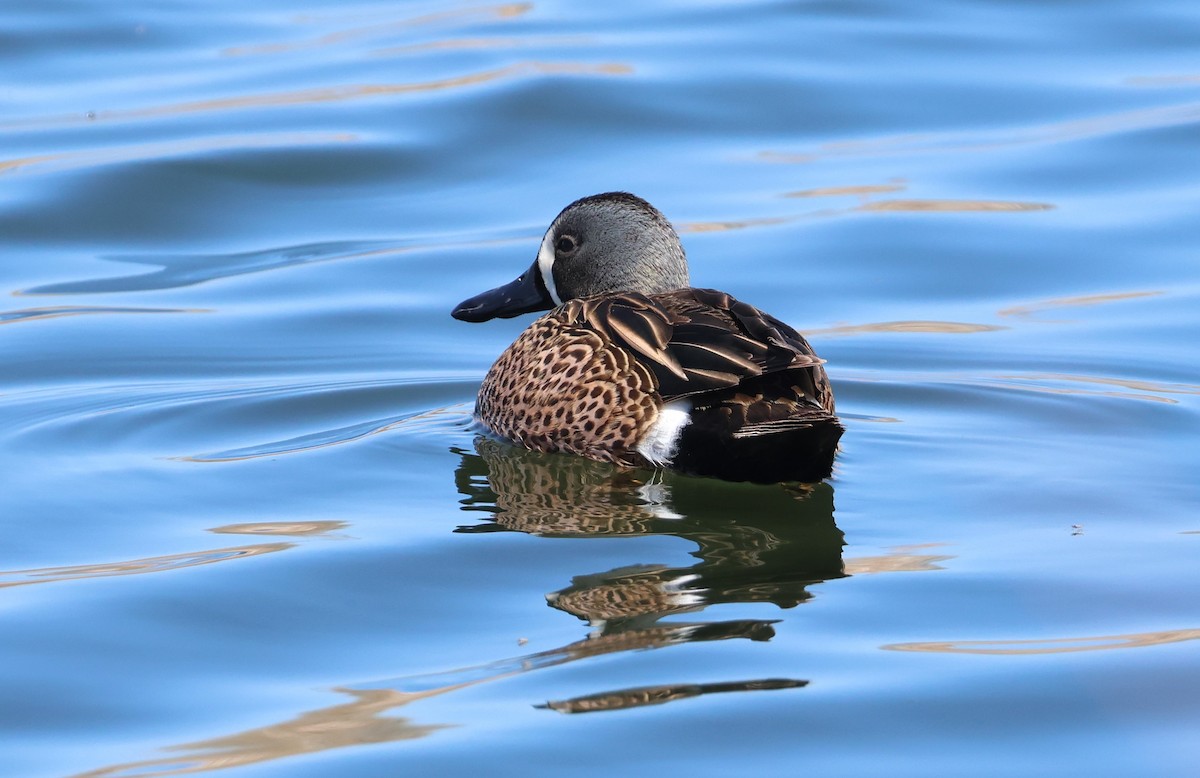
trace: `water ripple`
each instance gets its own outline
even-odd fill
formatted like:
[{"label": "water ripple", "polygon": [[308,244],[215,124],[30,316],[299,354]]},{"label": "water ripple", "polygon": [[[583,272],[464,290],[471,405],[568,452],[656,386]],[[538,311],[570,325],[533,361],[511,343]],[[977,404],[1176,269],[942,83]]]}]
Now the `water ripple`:
[{"label": "water ripple", "polygon": [[181,442],[220,430],[222,435],[243,436],[278,425],[293,428],[298,422],[311,426],[365,413],[372,408],[418,407],[413,411],[311,431],[270,442],[191,456],[166,457],[183,461],[226,461],[298,452],[352,441],[402,426],[410,433],[454,434],[470,422],[466,405],[454,405],[431,410],[425,404],[428,394],[436,394],[449,383],[444,380],[392,379],[319,381],[287,384],[249,383],[231,387],[217,379],[211,384],[194,382],[137,385],[79,386],[11,392],[3,396],[3,404],[22,420],[8,430],[12,437],[49,426],[55,428],[48,436],[59,448],[78,435],[106,440],[109,446],[132,435],[139,439],[162,428],[171,447],[181,446]]},{"label": "water ripple", "polygon": [[923,154],[976,153],[1013,147],[1047,145],[1107,136],[1120,133],[1189,125],[1200,122],[1200,102],[1184,102],[1177,104],[1103,114],[1086,118],[1014,127],[1008,129],[887,136],[864,140],[831,142],[820,145],[815,151],[797,153],[766,150],[757,155],[758,161],[780,164],[807,164],[822,158],[858,156],[898,157]]},{"label": "water ripple", "polygon": [[894,199],[874,202],[859,206],[859,210],[872,211],[940,212],[944,213],[965,212],[1013,212],[1042,211],[1052,209],[1053,205],[1045,203],[1009,201],[965,200],[939,199]]},{"label": "water ripple", "polygon": [[216,151],[288,148],[311,146],[321,147],[332,144],[357,141],[359,136],[353,133],[311,132],[285,132],[230,135],[214,135],[159,142],[149,142],[27,156],[0,160],[0,175],[32,172],[46,173],[89,168],[119,163],[138,162]]},{"label": "water ripple", "polygon": [[0,325],[81,315],[106,314],[153,314],[176,313],[206,313],[211,311],[204,309],[153,308],[143,307],[89,306],[47,306],[6,311],[0,311]]},{"label": "water ripple", "polygon": [[232,254],[220,254],[157,256],[119,255],[105,257],[110,261],[162,267],[154,272],[127,276],[60,282],[34,287],[17,293],[23,295],[84,294],[173,289],[241,275],[336,260],[362,259],[410,250],[382,242],[356,242],[343,241],[309,244]]},{"label": "water ripple", "polygon": [[199,462],[227,462],[285,455],[347,443],[398,428],[404,425],[428,426],[430,421],[449,423],[458,428],[466,427],[470,418],[463,405],[357,423],[334,429],[310,433],[288,439],[223,451],[180,457],[180,461]]},{"label": "water ripple", "polygon": [[403,243],[376,241],[340,241],[305,244],[238,253],[163,255],[111,255],[103,258],[110,261],[142,265],[159,266],[159,270],[142,274],[51,283],[15,292],[19,295],[89,294],[174,289],[243,275],[332,261],[355,260],[427,250],[510,243],[515,239],[492,238],[475,241],[459,241],[440,243],[417,242]]}]

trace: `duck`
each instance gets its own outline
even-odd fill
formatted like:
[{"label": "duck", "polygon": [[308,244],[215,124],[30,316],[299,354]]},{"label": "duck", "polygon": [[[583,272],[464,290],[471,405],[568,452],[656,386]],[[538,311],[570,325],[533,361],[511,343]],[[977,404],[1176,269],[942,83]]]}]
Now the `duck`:
[{"label": "duck", "polygon": [[490,367],[479,389],[473,417],[488,433],[534,451],[575,455],[626,467],[666,470],[733,481],[814,483],[829,478],[844,428],[836,414],[833,392],[823,362],[803,336],[784,322],[719,290],[691,287],[687,258],[678,233],[664,215],[647,201],[627,192],[607,192],[581,198],[564,207],[545,232],[532,265],[511,282],[469,298],[452,309],[454,319],[474,323],[547,311],[531,323]]}]

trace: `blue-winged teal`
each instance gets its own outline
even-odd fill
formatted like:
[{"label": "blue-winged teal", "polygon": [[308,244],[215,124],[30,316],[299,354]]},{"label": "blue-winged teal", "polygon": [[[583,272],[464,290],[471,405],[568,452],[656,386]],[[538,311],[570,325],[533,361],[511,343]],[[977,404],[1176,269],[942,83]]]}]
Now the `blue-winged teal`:
[{"label": "blue-winged teal", "polygon": [[788,325],[722,292],[690,287],[685,254],[676,232],[661,213],[644,200],[626,193],[606,193],[583,198],[567,206],[551,223],[532,266],[512,282],[464,301],[451,314],[460,321],[479,322],[548,309],[499,357],[482,383],[475,410],[477,419],[497,435],[534,450],[570,453],[626,465],[670,468],[701,475],[760,482],[815,481],[828,477],[843,428],[835,415],[833,395],[822,363],[805,339]]}]

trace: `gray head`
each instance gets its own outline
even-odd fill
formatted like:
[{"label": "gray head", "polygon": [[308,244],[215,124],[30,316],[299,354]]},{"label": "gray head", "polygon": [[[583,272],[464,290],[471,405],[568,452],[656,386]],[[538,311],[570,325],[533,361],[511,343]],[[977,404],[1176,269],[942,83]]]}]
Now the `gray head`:
[{"label": "gray head", "polygon": [[507,318],[531,311],[546,310],[574,298],[623,291],[633,291],[651,294],[689,286],[686,256],[676,232],[660,212],[644,200],[628,193],[614,192],[583,197],[567,206],[552,222],[543,239],[533,265],[515,281],[462,302],[451,315],[464,321],[484,321],[496,317]]}]

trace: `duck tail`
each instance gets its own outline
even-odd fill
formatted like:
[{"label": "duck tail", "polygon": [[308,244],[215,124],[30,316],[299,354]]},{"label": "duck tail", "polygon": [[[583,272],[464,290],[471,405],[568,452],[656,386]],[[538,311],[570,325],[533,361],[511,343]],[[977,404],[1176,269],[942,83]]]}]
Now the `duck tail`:
[{"label": "duck tail", "polygon": [[728,409],[718,406],[693,410],[691,421],[680,433],[678,452],[672,463],[674,468],[686,473],[729,480],[762,483],[796,482],[813,483],[829,477],[844,428],[834,415],[825,414],[747,424],[731,428]]}]

